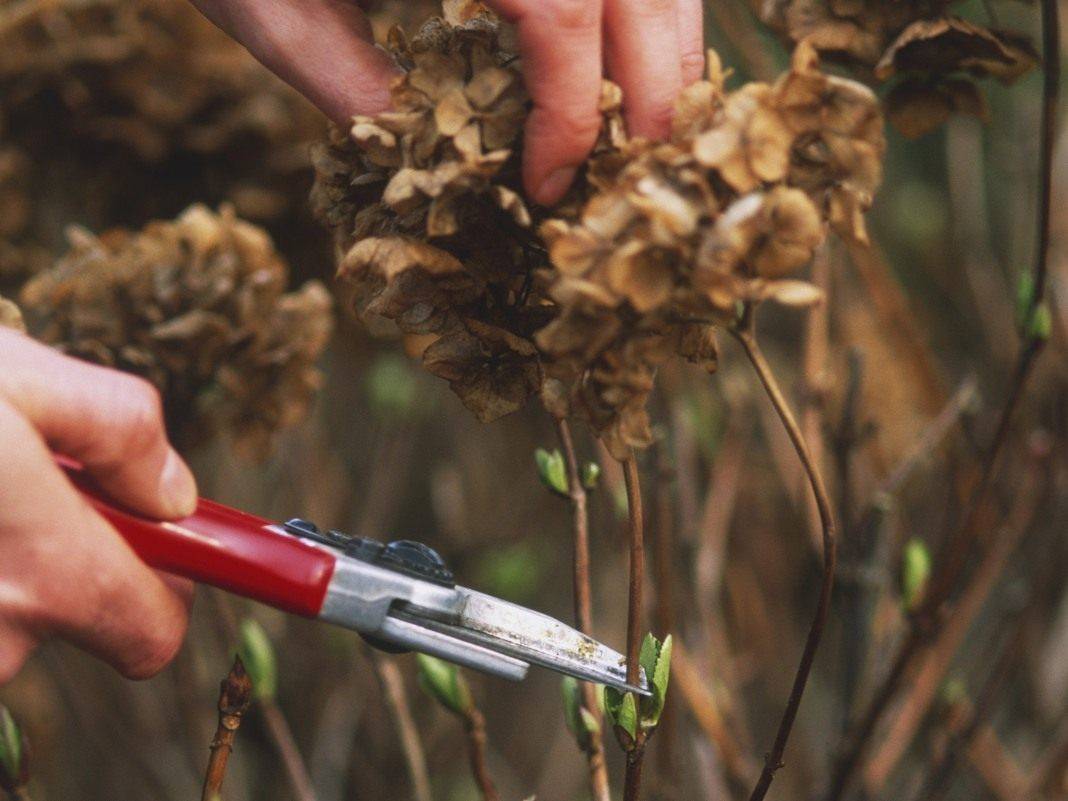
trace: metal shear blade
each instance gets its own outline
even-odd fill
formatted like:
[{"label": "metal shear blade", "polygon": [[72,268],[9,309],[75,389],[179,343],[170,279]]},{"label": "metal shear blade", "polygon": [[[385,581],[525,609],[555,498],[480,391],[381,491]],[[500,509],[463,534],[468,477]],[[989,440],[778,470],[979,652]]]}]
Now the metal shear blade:
[{"label": "metal shear blade", "polygon": [[467,588],[456,587],[464,598],[457,620],[443,619],[431,610],[408,604],[396,607],[390,612],[390,616],[467,643],[584,680],[647,696],[651,694],[644,672],[640,672],[640,683],[638,687],[627,682],[624,656],[556,619],[521,606]]}]

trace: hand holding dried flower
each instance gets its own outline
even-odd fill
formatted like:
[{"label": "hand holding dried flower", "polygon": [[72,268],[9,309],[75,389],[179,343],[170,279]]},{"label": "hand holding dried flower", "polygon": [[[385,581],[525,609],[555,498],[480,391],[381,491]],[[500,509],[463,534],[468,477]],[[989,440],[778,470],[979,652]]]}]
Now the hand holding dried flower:
[{"label": "hand holding dried flower", "polygon": [[[701,75],[703,44],[700,0],[551,0],[490,0],[486,3],[514,25],[517,48],[532,108],[526,120],[523,167],[524,184],[530,197],[538,203],[555,203],[565,192],[595,143],[600,122],[598,108],[603,63],[608,75],[625,90],[627,122],[633,132],[655,138],[668,135],[673,99],[680,88]],[[245,44],[267,66],[307,96],[337,123],[346,123],[352,115],[372,115],[389,109],[391,80],[398,66],[373,44],[370,26],[356,3],[340,3],[329,0],[193,0],[206,15]],[[455,25],[484,17],[488,9],[474,0],[445,1],[445,17]],[[479,99],[469,95],[460,107],[455,96],[442,108],[442,122],[454,135],[463,127],[463,109]],[[440,84],[442,93],[456,87]]]}]

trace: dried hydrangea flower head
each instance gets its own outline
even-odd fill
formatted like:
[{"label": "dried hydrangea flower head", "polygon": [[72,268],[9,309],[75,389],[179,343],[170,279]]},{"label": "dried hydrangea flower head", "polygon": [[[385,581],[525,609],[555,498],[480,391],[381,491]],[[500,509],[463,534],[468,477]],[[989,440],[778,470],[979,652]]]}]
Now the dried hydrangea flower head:
[{"label": "dried hydrangea flower head", "polygon": [[[8,120],[3,139],[23,148],[33,160],[52,165],[68,153],[73,167],[68,186],[43,167],[33,170],[34,193],[68,192],[95,211],[94,218],[109,224],[124,217],[135,191],[180,198],[158,206],[169,208],[209,192],[235,203],[242,215],[271,220],[304,208],[307,192],[299,178],[308,165],[308,146],[321,137],[326,122],[312,105],[270,73],[243,48],[205,19],[187,0],[0,0],[0,90]],[[158,165],[185,158],[195,169],[167,170]],[[117,173],[139,183],[138,190],[124,189]],[[46,242],[57,232],[49,230],[36,234]],[[149,170],[160,170],[153,180]],[[91,201],[80,200],[91,192]]]},{"label": "dried hydrangea flower head", "polygon": [[954,0],[750,0],[761,19],[792,43],[807,41],[822,54],[855,68],[863,78],[885,81],[899,75],[904,77],[895,85],[887,99],[888,117],[906,136],[917,137],[941,125],[954,113],[965,113],[985,118],[987,113],[985,99],[974,79],[992,77],[1008,84],[1034,67],[1039,60],[1033,48],[1021,35],[993,29],[951,15]]},{"label": "dried hydrangea flower head", "polygon": [[152,222],[138,233],[115,229],[98,237],[78,228],[69,232],[70,248],[51,269],[37,276],[24,288],[20,300],[32,334],[72,355],[141,375],[160,389],[170,433],[186,447],[218,428],[232,435],[240,452],[257,457],[267,454],[272,433],[302,419],[320,382],[314,363],[326,344],[332,326],[331,299],[323,286],[311,281],[296,292],[286,294],[287,269],[264,230],[237,219],[230,208],[216,212],[194,205],[173,221]]},{"label": "dried hydrangea flower head", "polygon": [[601,102],[603,124],[598,143],[575,187],[549,217],[523,203],[516,148],[527,110],[518,63],[501,44],[502,26],[481,12],[463,21],[432,20],[411,42],[394,33],[390,45],[402,70],[393,87],[394,110],[373,117],[355,117],[349,135],[338,131],[317,156],[318,178],[314,195],[320,214],[336,232],[341,276],[351,284],[359,312],[390,319],[403,333],[436,336],[422,354],[426,367],[444,378],[479,417],[487,421],[519,408],[536,390],[552,414],[586,419],[618,457],[652,440],[645,408],[660,364],[677,355],[714,370],[717,363],[715,327],[735,321],[739,305],[771,298],[796,305],[819,301],[819,292],[791,276],[808,263],[829,226],[858,241],[866,238],[863,215],[879,182],[885,144],[878,101],[864,85],[821,73],[813,47],[799,46],[790,70],[773,84],[753,83],[728,92],[717,56],[711,52],[709,79],[690,86],[678,98],[672,134],[667,143],[628,138],[622,125],[620,89],[606,81]]},{"label": "dried hydrangea flower head", "polygon": [[546,314],[532,299],[532,272],[545,259],[531,225],[531,214],[520,195],[517,143],[527,111],[519,62],[504,46],[500,24],[473,4],[453,4],[454,25],[442,18],[431,19],[410,41],[398,28],[391,32],[388,45],[402,71],[392,87],[394,110],[371,117],[355,116],[350,132],[334,131],[330,144],[316,154],[317,179],[312,202],[333,230],[340,257],[340,273],[352,286],[356,308],[365,316],[387,318],[404,333],[439,335],[424,355],[427,368],[447,379],[466,404],[483,421],[517,410],[537,388],[537,365],[530,338]]},{"label": "dried hydrangea flower head", "polygon": [[710,77],[685,89],[678,99],[672,135],[666,144],[635,140],[621,144],[620,153],[596,155],[590,171],[596,190],[575,216],[549,220],[540,227],[554,268],[548,293],[561,311],[535,338],[545,356],[554,402],[591,422],[617,456],[650,440],[645,407],[657,366],[674,354],[716,369],[715,326],[733,323],[739,305],[769,299],[800,306],[818,301],[818,290],[790,277],[809,262],[831,224],[845,237],[866,240],[863,215],[879,182],[885,142],[877,99],[865,86],[820,72],[814,49],[803,43],[795,52],[791,68],[773,84],[751,83],[728,93],[716,54],[709,53]]}]

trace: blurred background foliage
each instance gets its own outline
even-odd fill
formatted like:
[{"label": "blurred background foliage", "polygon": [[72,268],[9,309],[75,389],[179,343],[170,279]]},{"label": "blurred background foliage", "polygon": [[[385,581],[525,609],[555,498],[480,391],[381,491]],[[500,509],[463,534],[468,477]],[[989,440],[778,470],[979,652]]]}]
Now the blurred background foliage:
[{"label": "blurred background foliage", "polygon": [[[834,614],[773,796],[802,799],[822,784],[848,714],[866,699],[905,628],[902,565],[915,565],[917,542],[935,553],[959,517],[1016,359],[1015,286],[1034,258],[1041,73],[1036,70],[1010,87],[986,81],[990,121],[961,118],[914,142],[890,130],[885,183],[870,215],[874,246],[867,252],[833,243],[813,279],[828,289],[822,347],[806,311],[770,308],[761,319],[770,352],[826,468],[843,521],[842,564]],[[268,231],[289,267],[289,285],[333,280],[329,236],[312,218],[305,199],[312,180],[306,147],[325,130],[317,113],[206,23],[182,0],[64,3],[2,0],[0,15],[0,292],[11,294],[33,272],[66,250],[62,231],[72,223],[96,231],[174,217],[192,203],[227,204]],[[658,441],[642,458],[653,548],[667,541],[666,583],[648,594],[650,629],[669,625],[688,655],[687,681],[677,677],[645,782],[648,799],[739,798],[773,733],[807,626],[820,571],[810,508],[794,454],[739,354],[728,343],[718,377],[674,365],[664,372],[651,405]],[[532,407],[487,426],[477,423],[443,382],[422,371],[400,342],[376,340],[343,312],[321,361],[322,388],[306,422],[280,432],[266,461],[248,462],[220,437],[188,450],[203,495],[273,518],[304,517],[363,536],[422,539],[442,551],[462,582],[571,619],[570,507],[538,482],[534,450],[557,447],[551,418]],[[241,619],[256,619],[277,650],[277,703],[289,720],[320,800],[410,798],[411,786],[393,712],[374,663],[357,636],[200,589],[187,642],[174,665],[152,681],[131,684],[64,643],[48,643],[1,696],[32,742],[35,799],[196,798],[214,725],[217,684],[229,667]],[[909,798],[951,743],[962,715],[1003,660],[1009,677],[952,777],[950,798],[1027,798],[1035,775],[1061,767],[1045,798],[1063,798],[1068,680],[1068,458],[1068,360],[1067,147],[1057,150],[1050,296],[1054,327],[999,475],[975,560],[989,556],[999,539],[1016,537],[938,668],[910,682],[936,681],[935,701],[893,755],[878,746],[887,774],[864,773],[873,798]],[[564,725],[558,678],[536,671],[522,686],[468,675],[488,730],[490,767],[503,798],[587,798],[585,765]],[[578,431],[579,458],[601,462],[604,472],[591,505],[595,634],[622,648],[626,605],[625,502],[619,470],[585,431]],[[707,41],[734,71],[729,84],[776,74],[788,53],[740,0],[718,0],[706,8]],[[400,657],[400,668],[427,757],[435,800],[475,799],[455,719],[419,695],[412,657]],[[240,734],[225,792],[231,800],[291,798],[263,713],[254,708]],[[395,21],[410,30],[434,10],[430,3],[387,0],[373,11],[380,37]],[[1037,35],[1034,5],[992,2],[1000,26]],[[988,3],[970,0],[955,10],[985,20]],[[31,32],[16,20],[35,5],[42,17]],[[858,523],[874,508],[878,524],[863,541]],[[607,743],[612,779],[620,777],[619,750]]]}]

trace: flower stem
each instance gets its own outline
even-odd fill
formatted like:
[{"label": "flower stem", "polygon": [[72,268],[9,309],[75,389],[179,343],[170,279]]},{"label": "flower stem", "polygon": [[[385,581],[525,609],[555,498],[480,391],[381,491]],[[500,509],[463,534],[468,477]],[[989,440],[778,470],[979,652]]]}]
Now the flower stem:
[{"label": "flower stem", "polygon": [[240,658],[236,656],[232,668],[221,684],[218,705],[219,715],[217,729],[211,744],[211,754],[202,791],[202,801],[215,801],[221,797],[221,790],[237,731],[251,702],[252,694],[252,683]]},{"label": "flower stem", "polygon": [[[629,568],[628,615],[626,653],[627,683],[634,685],[640,685],[640,667],[639,658],[642,639],[642,601],[644,573],[643,512],[639,471],[635,456],[632,452],[622,463],[628,504]],[[626,766],[623,795],[624,801],[638,801],[640,790],[645,750],[646,733],[639,728],[636,739],[628,744],[626,751]]]},{"label": "flower stem", "polygon": [[748,309],[741,326],[731,331],[743,348],[786,430],[802,464],[814,494],[822,530],[823,562],[823,575],[818,602],[786,706],[772,748],[766,757],[762,772],[750,796],[750,801],[762,801],[771,785],[775,773],[782,765],[783,754],[795,720],[829,613],[837,555],[836,529],[830,502],[821,473],[813,459],[798,424],[756,339],[752,309]]},{"label": "flower stem", "polygon": [[[592,635],[592,606],[591,593],[587,494],[581,479],[570,427],[566,419],[558,418],[555,423],[564,457],[567,472],[569,496],[572,505],[573,525],[573,579],[574,611],[577,627],[583,634]],[[587,757],[593,801],[610,801],[610,791],[602,737],[599,732],[590,732],[584,747]],[[587,681],[580,684],[584,708],[599,721],[601,716],[596,696],[596,687]]]}]

